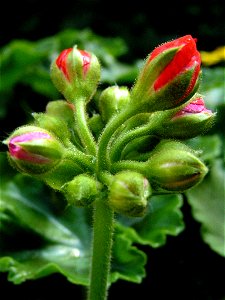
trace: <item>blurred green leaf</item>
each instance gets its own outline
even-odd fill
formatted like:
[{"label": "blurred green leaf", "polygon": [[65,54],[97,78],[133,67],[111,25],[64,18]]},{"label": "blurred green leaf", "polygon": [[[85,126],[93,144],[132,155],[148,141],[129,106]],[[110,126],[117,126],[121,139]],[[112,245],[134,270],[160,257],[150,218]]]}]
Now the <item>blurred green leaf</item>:
[{"label": "blurred green leaf", "polygon": [[222,160],[218,159],[213,162],[213,163],[209,173],[200,185],[192,189],[187,192],[188,201],[191,205],[194,217],[198,221],[202,224],[201,230],[203,239],[214,251],[223,256],[225,256],[225,191],[225,186],[224,182],[225,176],[225,169]]},{"label": "blurred green leaf", "polygon": [[206,68],[202,68],[202,81],[200,87],[200,91],[203,93],[206,104],[208,108],[215,111],[218,107],[222,105],[225,106],[225,93],[224,89],[225,75],[225,68],[223,67],[208,68],[204,67]]},{"label": "blurred green leaf", "polygon": [[208,163],[212,162],[215,158],[217,158],[221,155],[222,145],[222,141],[218,134],[214,134],[212,135],[200,136],[187,141],[187,144],[193,149],[197,151],[204,162]]}]

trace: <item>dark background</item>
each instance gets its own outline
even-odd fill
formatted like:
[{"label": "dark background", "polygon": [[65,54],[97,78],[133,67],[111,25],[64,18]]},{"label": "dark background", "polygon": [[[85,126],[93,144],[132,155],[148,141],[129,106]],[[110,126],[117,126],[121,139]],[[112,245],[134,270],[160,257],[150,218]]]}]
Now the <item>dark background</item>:
[{"label": "dark background", "polygon": [[147,1],[140,0],[136,1],[117,0],[113,1],[95,0],[52,1],[44,0],[32,0],[12,1],[6,0],[1,13],[0,24],[1,31],[0,45],[3,45],[16,38],[23,39],[35,40],[52,35],[63,29],[70,28],[82,29],[86,28],[90,28],[97,34],[108,37],[113,36],[119,36],[124,38],[129,47],[130,56],[134,58],[145,57],[151,49],[160,43],[179,36],[187,34],[191,34],[198,39],[198,46],[200,50],[212,50],[217,47],[224,44],[225,31],[224,10],[225,5],[223,0],[195,0],[165,1],[161,0]]},{"label": "dark background", "polygon": [[[28,39],[34,41],[55,34],[63,29],[70,28],[82,29],[89,28],[97,34],[108,37],[120,37],[124,39],[129,49],[129,54],[122,58],[129,63],[138,58],[143,58],[157,45],[170,39],[189,34],[198,39],[198,49],[210,51],[224,44],[225,26],[224,2],[219,0],[203,1],[139,1],[135,2],[92,0],[65,1],[60,2],[33,0],[13,1],[4,1],[4,9],[1,7],[0,29],[1,27],[0,46],[4,46],[14,39]],[[183,210],[186,229],[177,237],[169,237],[165,246],[155,249],[148,247],[140,247],[148,256],[148,261],[146,267],[147,276],[140,285],[123,281],[119,281],[111,286],[109,293],[109,300],[120,299],[160,300],[164,299],[183,300],[225,300],[224,274],[225,266],[224,258],[213,251],[202,240],[200,233],[200,224],[193,220],[189,205],[185,202]],[[11,300],[17,298],[22,300],[73,299],[79,300],[84,298],[85,291],[82,287],[73,285],[60,275],[55,274],[39,280],[26,282],[20,285],[14,285],[7,281],[7,274],[0,274],[0,291],[2,300]]]}]

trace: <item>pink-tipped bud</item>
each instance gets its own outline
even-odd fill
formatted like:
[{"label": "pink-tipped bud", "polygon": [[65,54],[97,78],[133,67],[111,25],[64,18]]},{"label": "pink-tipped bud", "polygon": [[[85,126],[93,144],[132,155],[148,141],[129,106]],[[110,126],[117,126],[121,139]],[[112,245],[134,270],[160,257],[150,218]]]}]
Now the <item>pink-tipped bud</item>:
[{"label": "pink-tipped bud", "polygon": [[199,95],[196,95],[192,101],[177,112],[174,115],[168,122],[162,124],[162,127],[158,129],[158,134],[164,137],[169,138],[175,138],[182,139],[193,138],[199,135],[206,133],[212,126],[215,119],[215,114],[210,110],[206,108],[203,98]]},{"label": "pink-tipped bud", "polygon": [[173,119],[176,119],[184,116],[202,113],[210,115],[212,114],[212,111],[207,109],[205,106],[204,99],[201,97],[199,97],[192,101],[174,115]]},{"label": "pink-tipped bud", "polygon": [[20,171],[26,173],[35,175],[44,173],[52,169],[60,160],[62,156],[63,152],[63,148],[60,142],[49,132],[41,128],[34,126],[25,126],[17,129],[4,143],[8,145],[10,162]]}]

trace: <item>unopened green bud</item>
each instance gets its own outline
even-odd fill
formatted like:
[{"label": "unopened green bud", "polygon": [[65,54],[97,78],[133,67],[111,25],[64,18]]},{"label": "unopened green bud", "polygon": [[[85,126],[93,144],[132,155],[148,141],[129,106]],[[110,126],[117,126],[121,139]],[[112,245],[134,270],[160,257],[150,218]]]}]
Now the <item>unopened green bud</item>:
[{"label": "unopened green bud", "polygon": [[66,143],[66,142],[70,137],[70,132],[68,128],[66,123],[61,119],[47,114],[48,113],[33,113],[33,116],[35,120],[35,125],[42,128],[47,130],[55,134],[61,141]]},{"label": "unopened green bud", "polygon": [[74,179],[67,183],[62,187],[62,191],[64,194],[69,204],[82,207],[85,206],[89,205],[95,200],[96,196],[100,193],[101,185],[100,183],[90,176],[85,174],[81,174],[81,175],[75,177]]},{"label": "unopened green bud", "polygon": [[162,141],[153,151],[151,157],[147,162],[146,167],[146,174],[151,183],[153,188],[158,191],[183,192],[188,189],[200,183],[206,174],[208,170],[204,164],[194,153],[194,151],[182,143],[174,141]]},{"label": "unopened green bud", "polygon": [[147,179],[142,175],[136,172],[130,171],[123,171],[116,174],[114,178],[110,187],[109,198],[109,204],[116,212],[132,217],[140,217],[145,214],[148,202],[148,199],[151,194],[151,188],[149,183]]},{"label": "unopened green bud", "polygon": [[36,126],[32,126],[28,125],[16,129],[4,143],[8,145],[9,151],[9,158],[12,165],[16,167],[19,171],[33,175],[46,173],[56,166],[60,161],[64,153],[64,149],[62,145],[56,137],[50,132],[41,128]]},{"label": "unopened green bud", "polygon": [[67,124],[69,128],[73,126],[74,126],[74,114],[75,106],[72,104],[64,100],[57,100],[48,102],[46,108],[46,113],[50,116],[52,116],[58,119],[64,120],[63,121]]},{"label": "unopened green bud", "polygon": [[114,115],[118,113],[128,105],[130,101],[130,95],[128,90],[127,87],[110,86],[102,92],[100,97],[99,100],[99,107],[102,118],[105,123]]}]

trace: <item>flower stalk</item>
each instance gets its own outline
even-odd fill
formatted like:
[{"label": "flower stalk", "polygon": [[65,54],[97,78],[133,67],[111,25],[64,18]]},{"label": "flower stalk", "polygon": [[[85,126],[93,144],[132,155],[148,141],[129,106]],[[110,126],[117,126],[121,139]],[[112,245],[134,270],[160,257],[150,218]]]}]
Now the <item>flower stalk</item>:
[{"label": "flower stalk", "polygon": [[106,300],[108,291],[109,283],[109,276],[111,260],[112,250],[113,237],[114,225],[114,214],[113,209],[109,206],[107,202],[103,196],[95,200],[94,204],[93,225],[93,232],[92,255],[91,265],[90,280],[90,284],[88,292],[88,300]]}]

